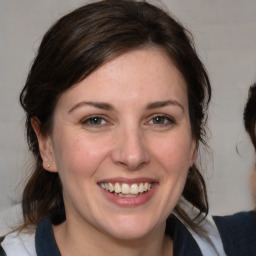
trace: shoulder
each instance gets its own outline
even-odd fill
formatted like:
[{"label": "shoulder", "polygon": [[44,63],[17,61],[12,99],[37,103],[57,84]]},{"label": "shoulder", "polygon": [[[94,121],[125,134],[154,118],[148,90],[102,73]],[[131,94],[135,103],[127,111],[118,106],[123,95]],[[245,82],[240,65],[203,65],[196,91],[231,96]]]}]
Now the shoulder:
[{"label": "shoulder", "polygon": [[228,255],[245,255],[243,256],[250,255],[256,255],[256,217],[255,212],[251,211],[246,212],[240,212],[232,215],[226,216],[214,216],[213,218],[215,222],[221,236],[225,250]]},{"label": "shoulder", "polygon": [[[229,236],[232,234],[235,238],[237,236],[241,237],[241,235],[249,235],[249,233],[252,237],[256,235],[256,216],[255,212],[251,211],[247,211],[249,212],[239,212],[235,214],[226,216],[214,216],[213,218],[220,232],[225,236],[227,231]],[[230,231],[234,232],[235,233],[230,233]]]},{"label": "shoulder", "polygon": [[33,232],[26,233],[24,232],[13,232],[9,234],[5,236],[5,237],[1,243],[2,249],[1,256],[3,255],[14,256],[18,255],[21,256],[36,255],[35,248],[35,233]]},{"label": "shoulder", "polygon": [[49,214],[44,217],[37,227],[26,230],[19,232],[13,232],[6,235],[2,242],[0,239],[0,244],[2,247],[2,252],[0,248],[0,256],[34,256],[38,255],[42,256],[49,255],[53,255],[60,256],[60,253],[56,244],[52,228],[52,224],[56,225],[62,222],[65,217],[64,210],[52,210]]}]

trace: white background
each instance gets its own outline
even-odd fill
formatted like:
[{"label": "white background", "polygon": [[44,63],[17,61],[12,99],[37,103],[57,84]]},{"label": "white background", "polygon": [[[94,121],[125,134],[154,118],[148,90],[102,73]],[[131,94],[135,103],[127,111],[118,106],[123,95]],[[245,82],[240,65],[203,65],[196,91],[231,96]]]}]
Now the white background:
[{"label": "white background", "polygon": [[[165,2],[169,9],[193,34],[198,52],[208,71],[213,86],[213,96],[209,113],[209,127],[211,137],[209,143],[210,149],[207,154],[202,154],[204,174],[207,180],[211,213],[222,215],[252,208],[252,200],[250,195],[249,178],[254,162],[254,154],[248,138],[244,131],[242,121],[242,114],[249,86],[256,80],[256,0],[251,0],[166,0]],[[22,186],[20,182],[26,175],[30,160],[24,139],[24,115],[18,102],[19,94],[25,82],[28,71],[34,57],[42,36],[53,22],[72,9],[86,2],[79,0],[0,0],[0,154],[0,211],[6,209],[16,202],[20,197]]]}]

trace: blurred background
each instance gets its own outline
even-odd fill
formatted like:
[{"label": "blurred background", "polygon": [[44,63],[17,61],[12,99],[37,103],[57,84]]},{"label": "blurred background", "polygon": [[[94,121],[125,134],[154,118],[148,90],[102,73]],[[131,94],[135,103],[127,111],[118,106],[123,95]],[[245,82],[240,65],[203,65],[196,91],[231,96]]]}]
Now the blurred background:
[{"label": "blurred background", "polygon": [[[192,0],[163,0],[162,2],[158,1],[158,5],[167,7],[172,14],[193,34],[197,50],[208,71],[213,89],[213,95],[209,113],[209,149],[201,152],[202,167],[208,186],[210,209],[211,213],[220,215],[232,213],[236,211],[251,209],[253,205],[250,192],[249,181],[250,174],[254,166],[254,154],[253,149],[243,127],[242,115],[248,92],[248,88],[256,79],[256,0],[250,0]],[[24,180],[28,174],[31,159],[26,146],[24,130],[24,114],[19,104],[19,94],[25,82],[28,71],[43,35],[52,23],[71,10],[88,2],[80,0],[46,0],[42,1],[28,0],[0,0],[0,132],[0,231],[4,223],[4,216],[8,209],[19,201]]]}]

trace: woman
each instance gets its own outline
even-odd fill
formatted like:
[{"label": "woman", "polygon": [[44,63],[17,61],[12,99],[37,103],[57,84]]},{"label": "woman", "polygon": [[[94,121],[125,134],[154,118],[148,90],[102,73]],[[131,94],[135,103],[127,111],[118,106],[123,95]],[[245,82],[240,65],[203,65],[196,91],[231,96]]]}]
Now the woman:
[{"label": "woman", "polygon": [[[195,51],[190,35],[182,26],[165,12],[145,2],[118,0],[106,0],[86,5],[61,18],[44,36],[20,97],[21,104],[26,113],[26,124],[28,144],[35,158],[35,166],[24,190],[22,201],[24,221],[18,232],[7,235],[2,243],[3,251],[8,255],[112,255],[225,255],[219,233],[213,219],[207,216],[208,206],[205,183],[195,162],[200,144],[205,144],[206,133],[205,128],[207,116],[206,112],[211,96],[211,88],[207,74]],[[221,218],[216,220],[217,225],[224,225]],[[237,247],[243,246],[242,241]]]}]

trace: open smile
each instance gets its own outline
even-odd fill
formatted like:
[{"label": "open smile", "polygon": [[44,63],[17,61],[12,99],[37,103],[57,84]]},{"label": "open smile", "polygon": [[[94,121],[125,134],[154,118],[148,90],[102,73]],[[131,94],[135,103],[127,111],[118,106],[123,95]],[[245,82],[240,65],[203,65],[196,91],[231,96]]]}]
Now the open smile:
[{"label": "open smile", "polygon": [[155,193],[158,186],[158,182],[157,181],[145,178],[141,179],[136,179],[130,180],[119,178],[108,180],[103,180],[97,183],[101,189],[103,193],[109,201],[119,206],[124,207],[133,207],[145,204],[149,201]]},{"label": "open smile", "polygon": [[99,183],[100,187],[107,191],[116,195],[120,197],[127,197],[125,198],[141,196],[143,193],[147,192],[153,188],[154,183],[150,182],[146,182],[134,183],[130,184],[117,182],[111,183],[113,182],[107,182],[103,183]]}]

